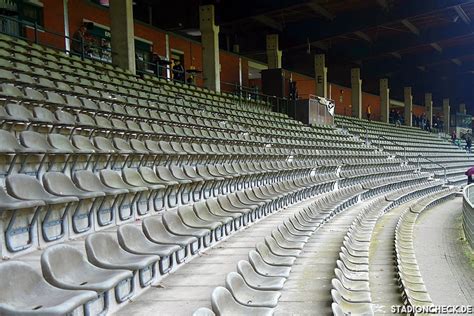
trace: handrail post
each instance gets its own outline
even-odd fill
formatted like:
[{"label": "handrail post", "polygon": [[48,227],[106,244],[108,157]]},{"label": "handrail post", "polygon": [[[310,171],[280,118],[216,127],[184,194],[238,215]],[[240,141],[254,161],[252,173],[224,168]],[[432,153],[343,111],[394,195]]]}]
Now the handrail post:
[{"label": "handrail post", "polygon": [[85,58],[85,46],[84,39],[82,36],[80,40],[81,48],[81,59],[84,60]]},{"label": "handrail post", "polygon": [[39,43],[38,34],[38,25],[36,21],[34,23],[34,36],[35,44],[38,44]]}]

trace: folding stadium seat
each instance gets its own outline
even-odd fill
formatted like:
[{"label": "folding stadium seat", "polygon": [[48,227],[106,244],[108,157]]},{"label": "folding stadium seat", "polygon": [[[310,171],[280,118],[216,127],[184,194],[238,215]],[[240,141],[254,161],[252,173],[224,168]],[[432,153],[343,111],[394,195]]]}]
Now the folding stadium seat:
[{"label": "folding stadium seat", "polygon": [[105,192],[87,192],[76,187],[69,177],[59,172],[48,172],[43,175],[43,184],[46,190],[53,195],[65,197],[75,197],[79,199],[79,202],[75,204],[68,214],[68,226],[69,237],[73,238],[79,235],[94,232],[94,214],[98,213],[100,205],[105,196]]},{"label": "folding stadium seat", "polygon": [[169,168],[172,175],[177,179],[183,180],[187,180],[191,181],[191,185],[187,186],[182,193],[182,204],[186,204],[191,201],[196,202],[203,198],[207,198],[203,191],[206,186],[205,184],[206,180],[195,172],[193,168],[189,166],[185,166],[181,167],[174,165],[170,165]]},{"label": "folding stadium seat", "polygon": [[163,213],[162,218],[163,223],[167,230],[176,235],[183,236],[192,236],[198,238],[198,249],[201,249],[205,247],[209,247],[214,241],[214,237],[211,229],[205,228],[193,228],[188,226],[184,224],[182,220],[176,211],[168,211]]},{"label": "folding stadium seat", "polygon": [[245,305],[240,304],[225,287],[216,287],[213,292],[211,297],[212,307],[213,311],[219,316],[226,315],[253,315],[264,316],[273,315],[273,311],[271,308],[261,307],[249,307]]},{"label": "folding stadium seat", "polygon": [[176,212],[179,216],[182,222],[187,226],[192,228],[201,229],[209,229],[211,232],[213,242],[214,241],[218,241],[223,238],[226,234],[225,227],[221,221],[210,221],[200,218],[194,211],[192,206],[186,205],[188,206],[180,206]]},{"label": "folding stadium seat", "polygon": [[166,190],[166,194],[167,198],[165,202],[166,208],[171,208],[189,203],[191,201],[193,194],[192,190],[195,188],[195,184],[193,182],[189,177],[185,178],[178,178],[173,174],[169,168],[162,166],[156,166],[156,174],[159,179],[165,183],[169,183]]},{"label": "folding stadium seat", "polygon": [[134,279],[130,285],[130,292],[148,287],[158,278],[157,264],[161,257],[154,255],[141,255],[133,254],[124,250],[120,245],[116,237],[108,233],[99,232],[87,236],[85,243],[86,252],[89,261],[98,267],[111,270],[128,270],[132,272]]},{"label": "folding stadium seat", "polygon": [[241,275],[235,272],[230,272],[226,278],[226,287],[236,300],[238,302],[243,305],[251,307],[264,307],[273,308],[277,306],[278,301],[281,296],[281,293],[277,291],[268,291],[256,290],[248,286],[245,282]]},{"label": "folding stadium seat", "polygon": [[[83,290],[79,291],[75,291],[59,289],[47,283],[39,273],[25,263],[14,261],[0,264],[0,286],[3,290],[0,299],[0,314],[5,315],[46,315],[87,314],[88,304],[98,298],[96,292]],[[35,288],[35,291],[30,290]]]},{"label": "folding stadium seat", "polygon": [[[68,161],[74,152],[72,150],[65,148],[55,148],[48,142],[45,135],[31,131],[24,131],[20,133],[20,143],[25,147],[43,154],[38,157],[37,162],[38,167],[37,168],[36,177],[39,179],[43,172],[52,171],[60,171],[64,172],[67,166]],[[43,170],[44,165],[48,166]]]},{"label": "folding stadium seat", "polygon": [[[98,299],[89,305],[89,313],[96,314],[107,313],[114,309],[113,305],[117,305],[126,301],[133,295],[131,283],[133,276],[132,272],[125,270],[109,270],[98,267],[90,263],[80,251],[70,245],[60,244],[48,248],[41,254],[41,266],[44,278],[55,287],[70,290],[80,290],[95,291],[99,297]],[[68,265],[63,265],[66,260]]]},{"label": "folding stadium seat", "polygon": [[163,223],[162,219],[158,217],[148,217],[143,220],[142,225],[143,230],[148,239],[155,243],[166,245],[177,245],[182,248],[176,252],[175,260],[178,264],[183,263],[186,258],[192,255],[197,254],[200,248],[200,242],[198,238],[190,235],[178,235],[173,233],[169,231]]},{"label": "folding stadium seat", "polygon": [[140,227],[133,224],[129,224],[120,226],[117,232],[118,240],[123,249],[131,253],[141,255],[156,255],[160,257],[159,264],[158,263],[160,274],[164,275],[172,270],[175,261],[177,263],[177,256],[182,247],[177,245],[170,245],[160,244],[150,241],[146,236]]},{"label": "folding stadium seat", "polygon": [[[246,200],[241,200],[237,194],[231,194],[227,195],[221,195],[217,197],[217,201],[220,206],[223,209],[227,211],[232,211],[237,210],[244,213],[248,215],[247,217],[247,221],[254,221],[259,218],[263,217],[265,213],[265,202],[257,202]],[[210,203],[214,203],[211,200]]]},{"label": "folding stadium seat", "polygon": [[283,266],[279,266],[268,264],[257,251],[251,250],[249,253],[249,262],[254,270],[260,275],[270,277],[279,277],[288,278],[289,274],[291,270],[291,267]]},{"label": "folding stadium seat", "polygon": [[123,198],[121,205],[119,206],[117,223],[131,221],[138,217],[142,217],[148,213],[148,202],[146,198],[148,191],[148,187],[134,186],[126,184],[118,172],[107,169],[99,171],[100,178],[104,185],[113,189],[126,189],[128,192]]},{"label": "folding stadium seat", "polygon": [[238,219],[239,221],[235,221],[234,226],[236,230],[241,226],[245,226],[249,223],[255,220],[256,216],[256,212],[253,211],[253,207],[249,207],[241,205],[235,206],[227,201],[226,199],[222,199],[221,202],[217,198],[214,198],[206,200],[207,208],[214,214],[220,216],[231,216],[235,219]]},{"label": "folding stadium seat", "polygon": [[43,200],[46,204],[39,209],[38,222],[39,247],[44,247],[54,242],[62,241],[67,238],[68,228],[69,223],[68,218],[68,210],[80,200],[76,197],[61,197],[50,194],[46,191],[38,180],[33,177],[17,174],[7,177],[6,182],[6,186],[8,194],[15,198],[22,200],[31,201]]},{"label": "folding stadium seat", "polygon": [[263,276],[257,273],[249,262],[244,260],[240,260],[237,264],[237,269],[238,273],[242,276],[246,283],[252,288],[257,290],[272,291],[277,291],[282,289],[286,279],[282,277],[267,276]]},{"label": "folding stadium seat", "polygon": [[10,196],[0,187],[0,234],[0,255],[4,258],[9,258],[19,253],[23,253],[27,251],[34,250],[39,244],[37,232],[37,220],[40,208],[46,204],[41,200],[34,200],[26,201],[17,199]]},{"label": "folding stadium seat", "polygon": [[163,211],[163,198],[165,194],[166,190],[166,185],[159,183],[150,183],[149,181],[145,181],[144,179],[137,169],[128,168],[124,168],[122,171],[122,175],[124,182],[131,186],[136,187],[145,187],[149,190],[140,195],[138,202],[137,215],[139,217],[149,215],[153,213]]}]

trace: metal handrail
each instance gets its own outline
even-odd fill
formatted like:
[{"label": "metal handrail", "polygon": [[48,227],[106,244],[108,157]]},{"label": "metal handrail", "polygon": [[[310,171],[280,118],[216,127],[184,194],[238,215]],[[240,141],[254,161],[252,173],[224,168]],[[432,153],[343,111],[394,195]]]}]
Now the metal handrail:
[{"label": "metal handrail", "polygon": [[404,157],[405,163],[407,160],[407,155],[406,146],[402,145],[399,143],[386,137],[383,135],[378,135],[377,138],[381,138],[386,140],[395,145],[403,149],[404,153],[403,159]]},{"label": "metal handrail", "polygon": [[342,123],[347,127],[351,127],[348,125],[353,124],[364,129],[365,129],[365,143],[368,144],[369,142],[368,134],[368,130],[367,126],[365,126],[359,123],[352,121],[349,123]]},{"label": "metal handrail", "polygon": [[435,161],[420,154],[417,157],[417,164],[421,171],[420,160],[420,158],[422,158],[441,167],[443,169],[444,175],[444,182],[446,185],[447,181],[447,171],[446,166],[443,165]]},{"label": "metal handrail", "polygon": [[469,243],[471,249],[474,249],[474,206],[472,198],[472,192],[474,188],[474,184],[470,184],[464,188],[463,193],[463,227],[465,236]]}]

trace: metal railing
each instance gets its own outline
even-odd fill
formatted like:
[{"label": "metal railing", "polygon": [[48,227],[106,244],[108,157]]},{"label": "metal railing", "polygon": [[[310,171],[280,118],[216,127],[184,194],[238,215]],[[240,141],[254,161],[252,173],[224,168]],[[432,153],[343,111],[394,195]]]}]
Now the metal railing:
[{"label": "metal railing", "polygon": [[340,124],[348,129],[350,128],[350,125],[355,125],[359,127],[364,129],[365,131],[365,142],[368,146],[369,142],[368,130],[367,126],[361,124],[353,121],[350,121],[350,123],[343,122],[338,123]]},{"label": "metal railing", "polygon": [[463,191],[463,223],[462,223],[465,236],[471,248],[474,249],[474,183],[465,187]]},{"label": "metal railing", "polygon": [[435,161],[420,154],[417,157],[417,166],[421,171],[421,167],[420,158],[424,159],[430,162],[439,166],[443,169],[444,177],[444,182],[446,185],[447,181],[447,170],[446,166],[443,165]]},{"label": "metal railing", "polygon": [[[394,145],[399,147],[402,148],[404,153],[403,156],[404,161],[407,162],[407,153],[406,146],[402,145],[399,143],[386,137],[383,135],[379,135],[378,134],[377,139],[383,139],[389,142]],[[379,145],[382,146],[383,148],[383,145]]]}]

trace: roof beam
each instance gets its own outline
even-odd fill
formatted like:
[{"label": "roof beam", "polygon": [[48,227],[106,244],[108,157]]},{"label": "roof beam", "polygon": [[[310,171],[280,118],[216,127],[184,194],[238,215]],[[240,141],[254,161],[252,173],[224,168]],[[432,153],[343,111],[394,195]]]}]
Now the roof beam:
[{"label": "roof beam", "polygon": [[431,45],[430,46],[436,50],[437,52],[442,53],[443,51],[443,49],[438,43],[434,42],[429,44]]},{"label": "roof beam", "polygon": [[367,42],[371,43],[372,41],[370,37],[365,33],[361,31],[358,31],[354,32],[355,35],[364,40]]},{"label": "roof beam", "polygon": [[418,28],[409,21],[406,19],[404,19],[400,21],[404,26],[414,34],[418,36],[420,35],[420,32]]},{"label": "roof beam", "polygon": [[417,67],[422,67],[438,65],[455,60],[461,61],[461,59],[474,56],[474,43],[470,43],[470,44],[448,48],[444,49],[443,54],[432,52],[411,56],[410,56],[402,61],[393,59],[389,60],[385,59],[373,60],[365,63],[363,70],[367,77],[383,75],[387,73],[392,73],[408,71]]},{"label": "roof beam", "polygon": [[388,13],[380,6],[372,8],[340,14],[329,23],[315,19],[309,19],[288,23],[286,30],[288,34],[292,34],[292,40],[301,43],[297,46],[305,45],[308,38],[310,42],[322,41],[364,30],[369,28],[396,23],[414,17],[425,15],[454,7],[465,3],[472,2],[472,0],[440,0],[438,1],[411,1],[409,5],[398,3]]},{"label": "roof beam", "polygon": [[461,6],[462,5],[458,5],[454,7],[455,10],[458,15],[465,24],[471,24],[471,20],[467,14],[466,13]]},{"label": "roof beam", "polygon": [[335,16],[323,7],[320,5],[314,0],[310,2],[309,1],[308,5],[314,12],[328,19],[328,20],[332,20],[336,17]]},{"label": "roof beam", "polygon": [[251,18],[266,26],[279,31],[281,32],[283,29],[282,25],[280,23],[269,17],[264,15],[258,15]]}]

